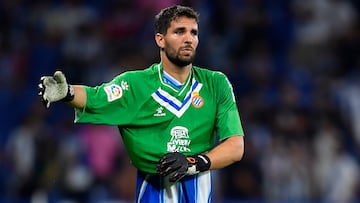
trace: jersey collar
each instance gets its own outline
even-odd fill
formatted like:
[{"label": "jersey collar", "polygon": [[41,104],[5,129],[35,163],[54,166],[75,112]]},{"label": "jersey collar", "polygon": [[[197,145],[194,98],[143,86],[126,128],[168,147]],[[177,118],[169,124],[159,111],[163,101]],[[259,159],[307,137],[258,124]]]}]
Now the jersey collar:
[{"label": "jersey collar", "polygon": [[181,88],[178,89],[168,83],[164,80],[164,75],[163,70],[162,63],[158,63],[160,64],[157,64],[158,76],[161,83],[163,85],[170,89],[179,95],[180,95],[186,90],[188,85],[190,84],[192,76],[192,71],[190,71],[190,73],[188,77],[184,83]]}]

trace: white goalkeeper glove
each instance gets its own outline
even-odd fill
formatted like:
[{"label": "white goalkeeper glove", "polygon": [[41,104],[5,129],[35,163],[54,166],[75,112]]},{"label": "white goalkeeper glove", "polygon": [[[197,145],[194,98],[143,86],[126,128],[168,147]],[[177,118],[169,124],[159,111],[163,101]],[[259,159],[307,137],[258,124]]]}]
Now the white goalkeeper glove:
[{"label": "white goalkeeper glove", "polygon": [[60,101],[66,101],[64,102],[70,101],[74,99],[74,91],[72,86],[67,83],[65,75],[60,71],[56,71],[53,76],[42,76],[38,85],[38,94],[40,97],[43,104],[46,108],[49,108],[51,103],[53,102]]}]

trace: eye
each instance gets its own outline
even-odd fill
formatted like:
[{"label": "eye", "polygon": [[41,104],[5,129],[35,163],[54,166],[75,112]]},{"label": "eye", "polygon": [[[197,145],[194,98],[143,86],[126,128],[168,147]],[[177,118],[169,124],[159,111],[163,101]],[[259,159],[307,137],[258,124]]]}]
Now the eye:
[{"label": "eye", "polygon": [[184,30],[180,29],[178,29],[173,32],[176,34],[180,34],[184,33]]},{"label": "eye", "polygon": [[198,31],[196,30],[192,30],[191,33],[192,35],[197,36],[198,35]]}]

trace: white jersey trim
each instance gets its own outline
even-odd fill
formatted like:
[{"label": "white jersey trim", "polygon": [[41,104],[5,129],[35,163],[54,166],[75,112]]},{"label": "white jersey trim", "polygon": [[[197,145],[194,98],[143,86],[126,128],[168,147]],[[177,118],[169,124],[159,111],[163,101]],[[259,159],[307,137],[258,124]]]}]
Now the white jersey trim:
[{"label": "white jersey trim", "polygon": [[191,103],[192,95],[193,92],[198,92],[202,89],[202,84],[197,82],[194,78],[192,81],[192,85],[190,89],[187,93],[185,97],[183,102],[180,101],[176,98],[164,90],[160,88],[157,91],[152,94],[153,99],[161,105],[163,106],[175,115],[180,118],[189,107]]}]

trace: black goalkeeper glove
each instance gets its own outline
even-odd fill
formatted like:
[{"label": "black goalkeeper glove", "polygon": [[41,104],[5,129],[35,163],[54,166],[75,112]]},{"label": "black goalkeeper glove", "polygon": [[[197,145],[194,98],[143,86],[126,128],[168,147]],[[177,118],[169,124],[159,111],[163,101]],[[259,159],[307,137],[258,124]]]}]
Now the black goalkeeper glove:
[{"label": "black goalkeeper glove", "polygon": [[189,175],[193,175],[204,171],[209,170],[211,163],[209,158],[205,155],[200,154],[188,157],[178,152],[172,152],[164,155],[159,161],[157,165],[157,171],[160,175],[165,176],[169,175],[169,182],[176,182],[183,178],[184,176]]},{"label": "black goalkeeper glove", "polygon": [[60,71],[56,71],[53,76],[42,76],[38,85],[38,94],[40,97],[43,104],[46,108],[49,108],[51,103],[53,102],[60,101],[70,101],[74,99],[74,91],[72,86],[67,83],[65,75]]}]

